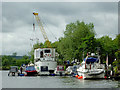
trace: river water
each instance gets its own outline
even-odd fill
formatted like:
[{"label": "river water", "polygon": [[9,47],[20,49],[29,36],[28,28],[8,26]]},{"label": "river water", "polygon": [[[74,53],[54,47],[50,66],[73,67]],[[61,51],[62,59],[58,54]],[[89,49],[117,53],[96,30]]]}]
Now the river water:
[{"label": "river water", "polygon": [[108,80],[85,80],[74,78],[76,77],[66,76],[67,77],[63,76],[62,77],[60,76],[28,76],[30,77],[26,76],[8,76],[8,71],[0,71],[0,78],[2,74],[2,88],[120,88],[120,81]]}]

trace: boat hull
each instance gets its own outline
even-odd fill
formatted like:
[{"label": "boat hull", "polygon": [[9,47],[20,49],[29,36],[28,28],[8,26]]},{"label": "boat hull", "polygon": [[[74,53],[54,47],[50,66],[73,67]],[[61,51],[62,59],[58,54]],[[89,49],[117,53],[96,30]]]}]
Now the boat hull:
[{"label": "boat hull", "polygon": [[25,71],[27,74],[27,76],[36,76],[37,75],[37,71],[35,70],[31,71]]},{"label": "boat hull", "polygon": [[83,76],[83,79],[103,79],[104,77],[104,71],[101,71],[97,73],[95,72],[96,73],[86,72],[80,72],[79,70],[78,74],[79,76]]},{"label": "boat hull", "polygon": [[[54,72],[54,71],[57,66],[57,62],[55,61],[37,61],[39,62],[35,62],[35,68],[39,75],[49,75],[49,74]],[[43,70],[42,71],[42,67],[47,67]]]}]

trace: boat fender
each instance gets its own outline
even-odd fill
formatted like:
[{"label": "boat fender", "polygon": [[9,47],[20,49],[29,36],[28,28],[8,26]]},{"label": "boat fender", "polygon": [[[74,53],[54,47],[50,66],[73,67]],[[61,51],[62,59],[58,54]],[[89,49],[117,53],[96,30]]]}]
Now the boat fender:
[{"label": "boat fender", "polygon": [[78,78],[78,75],[75,75],[76,78]]},{"label": "boat fender", "polygon": [[104,76],[105,79],[107,79],[107,76]]},{"label": "boat fender", "polygon": [[26,76],[27,76],[27,74],[23,75]]},{"label": "boat fender", "polygon": [[84,77],[82,76],[78,76],[78,79],[82,79]]}]

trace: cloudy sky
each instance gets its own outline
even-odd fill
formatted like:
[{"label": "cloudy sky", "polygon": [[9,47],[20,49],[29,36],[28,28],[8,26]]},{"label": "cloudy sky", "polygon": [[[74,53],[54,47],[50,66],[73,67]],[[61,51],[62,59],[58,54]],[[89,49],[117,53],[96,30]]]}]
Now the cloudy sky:
[{"label": "cloudy sky", "polygon": [[[30,50],[31,50],[32,46],[32,44],[36,42],[36,39],[34,38],[39,38],[39,42],[44,42],[44,39],[40,30],[34,18],[32,13],[34,12],[38,12],[42,22],[43,22],[44,28],[50,41],[55,42],[53,41],[59,40],[57,39],[64,36],[63,31],[64,33],[65,29],[66,25],[72,22],[75,22],[76,20],[83,21],[86,23],[90,23],[91,22],[94,24],[95,28],[95,32],[97,33],[96,37],[98,38],[104,35],[109,35],[113,40],[118,32],[118,3],[116,2],[15,2],[3,2],[2,5],[2,32],[1,30],[0,35],[2,34],[2,44],[2,54],[9,55],[10,55],[14,52],[17,52],[17,55],[27,55]],[[35,22],[35,31],[33,31],[33,22]],[[31,41],[30,38],[34,39],[34,41]]]}]

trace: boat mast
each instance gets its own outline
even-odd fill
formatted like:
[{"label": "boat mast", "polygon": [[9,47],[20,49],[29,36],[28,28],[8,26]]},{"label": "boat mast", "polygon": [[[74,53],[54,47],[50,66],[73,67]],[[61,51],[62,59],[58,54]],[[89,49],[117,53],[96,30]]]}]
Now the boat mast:
[{"label": "boat mast", "polygon": [[97,52],[99,61],[99,65],[101,62],[99,52],[100,51],[100,47],[97,47]]}]

